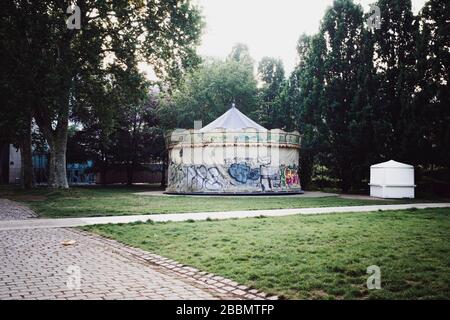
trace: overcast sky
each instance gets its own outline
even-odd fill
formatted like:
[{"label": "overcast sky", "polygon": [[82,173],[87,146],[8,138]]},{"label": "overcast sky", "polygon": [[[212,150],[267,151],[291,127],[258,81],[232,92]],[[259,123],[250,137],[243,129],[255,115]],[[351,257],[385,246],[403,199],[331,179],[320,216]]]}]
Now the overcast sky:
[{"label": "overcast sky", "polygon": [[[327,7],[332,4],[333,0],[196,0],[202,9],[206,24],[198,54],[217,57],[226,57],[235,43],[240,42],[248,44],[252,57],[258,62],[263,56],[270,56],[282,59],[287,73],[291,72],[296,63],[296,41],[302,33],[313,34],[318,31],[319,24]],[[426,0],[412,0],[414,13],[418,12]],[[376,2],[372,0],[356,0],[355,2],[361,3],[365,11],[369,10],[369,4]]]}]

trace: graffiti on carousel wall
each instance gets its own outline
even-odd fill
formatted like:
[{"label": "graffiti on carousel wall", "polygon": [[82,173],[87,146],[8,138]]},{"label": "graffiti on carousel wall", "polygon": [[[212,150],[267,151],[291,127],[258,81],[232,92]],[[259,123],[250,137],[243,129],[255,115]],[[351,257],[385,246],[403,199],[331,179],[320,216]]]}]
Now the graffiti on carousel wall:
[{"label": "graffiti on carousel wall", "polygon": [[294,165],[292,166],[281,166],[280,169],[281,181],[283,185],[284,186],[288,188],[300,188],[300,181],[298,173],[298,167]]},{"label": "graffiti on carousel wall", "polygon": [[294,165],[290,166],[280,165],[282,166],[271,166],[270,161],[262,162],[261,160],[259,165],[255,166],[253,161],[242,161],[237,163],[231,163],[228,168],[228,173],[233,180],[232,185],[244,185],[257,187],[262,191],[279,191],[285,189],[289,189],[300,188],[300,181],[298,173],[298,167]]},{"label": "graffiti on carousel wall", "polygon": [[251,168],[247,163],[243,162],[239,163],[233,163],[229,166],[228,171],[229,175],[235,180],[240,183],[246,184],[248,180],[255,181],[261,180],[260,179],[260,168]]},{"label": "graffiti on carousel wall", "polygon": [[271,166],[270,161],[260,162],[249,159],[234,159],[240,162],[233,162],[229,161],[224,165],[215,165],[211,166],[203,165],[185,165],[172,163],[169,170],[169,185],[172,189],[180,191],[200,192],[213,191],[219,192],[228,190],[261,191],[265,192],[298,189],[300,188],[300,181],[298,173],[298,167],[294,165],[288,166],[284,165],[278,166]]},{"label": "graffiti on carousel wall", "polygon": [[218,191],[226,189],[227,182],[217,167],[208,167],[204,165],[189,165],[173,164],[172,162],[169,172],[169,184],[179,190],[201,191],[205,190],[212,191]]},{"label": "graffiti on carousel wall", "polygon": [[205,189],[211,191],[218,191],[224,189],[226,185],[226,183],[217,167],[208,167],[208,168],[204,165],[192,165],[187,167],[187,179],[188,187],[193,190],[201,190]]},{"label": "graffiti on carousel wall", "polygon": [[228,173],[232,180],[232,184],[249,188],[256,189],[260,191],[275,191],[280,190],[281,186],[279,167],[271,165],[271,161],[270,157],[259,157],[258,159],[246,158],[240,159],[236,158],[232,159],[227,159],[226,162],[228,166]]},{"label": "graffiti on carousel wall", "polygon": [[180,164],[176,164],[172,162],[169,167],[168,174],[168,185],[176,189],[182,189],[185,183],[185,175],[186,177],[185,171],[182,165]]},{"label": "graffiti on carousel wall", "polygon": [[274,166],[270,166],[270,164],[266,164],[268,165],[261,165],[261,190],[264,191],[275,191],[279,190],[281,186],[280,179],[279,168]]}]

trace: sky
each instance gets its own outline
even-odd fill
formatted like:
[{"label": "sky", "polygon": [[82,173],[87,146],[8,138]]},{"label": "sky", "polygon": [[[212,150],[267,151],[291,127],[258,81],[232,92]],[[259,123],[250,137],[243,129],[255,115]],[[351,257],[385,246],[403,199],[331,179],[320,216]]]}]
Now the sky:
[{"label": "sky", "polygon": [[[258,63],[264,55],[279,58],[283,61],[287,74],[292,71],[296,63],[296,43],[300,35],[304,33],[312,35],[318,31],[319,25],[327,7],[331,5],[334,0],[196,0],[197,4],[201,7],[206,24],[202,37],[198,53],[204,56],[208,56],[225,58],[231,50],[232,46],[239,42],[247,44],[251,55]],[[427,0],[412,0],[414,14],[418,12]],[[365,12],[369,12],[369,4],[376,0],[355,0],[362,5]]]}]

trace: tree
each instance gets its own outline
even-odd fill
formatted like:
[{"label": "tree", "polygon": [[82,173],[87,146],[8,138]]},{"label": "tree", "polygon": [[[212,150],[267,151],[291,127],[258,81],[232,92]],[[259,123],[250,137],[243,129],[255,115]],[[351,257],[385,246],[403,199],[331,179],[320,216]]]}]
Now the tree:
[{"label": "tree", "polygon": [[254,65],[254,61],[249,52],[249,49],[247,45],[242,43],[238,43],[233,46],[233,47],[227,58],[227,60],[234,61],[246,66],[253,71]]},{"label": "tree", "polygon": [[127,185],[133,184],[133,173],[141,164],[150,160],[163,160],[164,146],[164,137],[158,129],[159,123],[156,113],[158,102],[153,96],[149,96],[146,100],[141,101],[141,103],[128,107],[123,108],[123,111],[118,114],[116,127],[112,135],[112,146],[113,160],[116,164],[126,166],[127,170]]},{"label": "tree", "polygon": [[297,49],[299,60],[298,64],[284,85],[281,91],[280,96],[281,105],[279,113],[284,125],[283,129],[289,130],[298,130],[302,137],[300,153],[300,174],[303,187],[308,187],[311,181],[314,166],[317,162],[318,155],[323,148],[324,142],[324,127],[322,112],[323,104],[324,72],[323,68],[324,64],[324,57],[326,46],[324,38],[318,35],[314,36],[302,35],[299,39],[297,45]]},{"label": "tree", "polygon": [[369,92],[372,70],[372,55],[370,37],[363,27],[363,9],[349,0],[336,0],[326,12],[321,24],[319,34],[312,36],[302,35],[298,42],[297,49],[299,56],[299,62],[280,93],[281,108],[278,114],[282,116],[286,128],[296,128],[302,134],[302,147],[300,151],[300,165],[303,184],[308,186],[315,168],[322,167],[327,169],[331,177],[339,179],[341,188],[347,192],[357,181],[361,181],[365,165],[367,164],[368,144],[371,140],[370,116],[372,112]]},{"label": "tree", "polygon": [[353,160],[351,186],[353,188],[363,189],[367,187],[369,176],[369,169],[370,165],[381,160],[380,153],[380,148],[375,147],[384,145],[383,137],[377,137],[376,132],[382,132],[385,127],[385,119],[381,116],[381,112],[377,108],[377,81],[376,70],[373,63],[374,49],[374,37],[372,33],[366,29],[362,30],[360,59],[357,70],[355,95],[352,102],[351,115],[351,121],[349,125],[349,131],[352,142],[352,155]]},{"label": "tree", "polygon": [[162,126],[167,129],[180,128],[193,128],[193,120],[202,120],[203,124],[209,123],[228,110],[233,102],[243,112],[247,114],[251,114],[257,110],[257,85],[252,71],[246,65],[234,60],[206,60],[198,69],[188,74],[183,80],[182,84],[171,94],[163,94],[162,105],[159,110]]},{"label": "tree", "polygon": [[[39,80],[31,88],[34,94],[33,115],[49,146],[50,151],[49,170],[49,186],[67,188],[66,167],[66,150],[69,120],[79,114],[88,113],[83,109],[95,109],[99,99],[107,97],[98,95],[109,91],[104,89],[118,74],[136,69],[139,61],[144,61],[150,64],[160,79],[166,79],[170,82],[177,82],[183,73],[198,62],[195,50],[200,34],[202,23],[198,9],[189,0],[149,1],[99,1],[81,0],[77,1],[81,14],[81,29],[68,29],[65,22],[67,2],[59,0],[46,0],[35,2],[21,1],[9,2],[4,9],[9,17],[5,23],[18,32],[11,37],[8,45],[12,48],[25,48],[15,58],[16,63],[25,65],[24,70],[31,69],[37,60],[40,67]],[[28,79],[35,79],[31,71],[23,76]],[[26,89],[19,85],[15,90],[21,92]],[[31,60],[28,52],[34,52]],[[33,48],[40,48],[35,51],[29,51]]]},{"label": "tree", "polygon": [[278,97],[284,81],[284,68],[281,60],[269,57],[263,57],[258,66],[258,75],[259,79],[262,83],[262,87],[260,89],[260,102],[259,119],[262,125],[268,128],[280,128],[280,121],[277,121],[279,109],[279,101]]},{"label": "tree", "polygon": [[24,96],[11,96],[3,90],[1,90],[4,104],[1,111],[2,116],[0,119],[0,144],[5,143],[16,145],[20,149],[21,157],[21,186],[26,189],[30,189],[34,186],[33,175],[32,152],[32,120],[30,110],[25,106],[20,110],[9,109],[10,103],[16,105],[24,102]]},{"label": "tree", "polygon": [[450,169],[450,128],[450,94],[449,85],[450,63],[450,35],[448,28],[448,18],[450,14],[449,2],[434,0],[426,2],[417,19],[419,23],[415,44],[417,50],[416,67],[416,84],[414,92],[413,111],[409,118],[414,120],[415,125],[409,127],[408,137],[410,137],[408,148],[408,154],[413,154],[416,161],[428,167],[443,168]]},{"label": "tree", "polygon": [[376,129],[375,135],[381,138],[377,146],[381,147],[379,151],[381,158],[404,160],[409,162],[413,160],[407,154],[403,139],[408,131],[408,127],[413,126],[411,115],[411,100],[414,89],[414,65],[415,61],[414,36],[417,28],[411,8],[411,0],[392,1],[388,0],[380,0],[376,3],[381,12],[381,28],[374,31],[375,48],[374,53],[375,60],[373,65],[376,69],[378,82],[376,95],[378,99],[376,106],[379,118],[384,120]]},{"label": "tree", "polygon": [[[128,79],[122,79],[123,84],[114,86],[110,89],[123,98],[116,101],[120,105],[95,116],[85,115],[82,128],[74,130],[69,136],[68,145],[68,159],[75,162],[83,162],[94,159],[95,169],[101,172],[102,184],[107,184],[107,175],[108,169],[120,167],[127,169],[127,184],[132,185],[134,171],[139,168],[142,163],[147,163],[152,160],[159,161],[164,160],[164,137],[163,132],[159,126],[159,119],[157,115],[158,101],[156,92],[152,91],[147,97],[139,94],[148,90],[140,90],[140,86],[148,87],[148,83],[140,75],[127,72],[122,75],[127,78],[131,76],[135,78],[132,82]],[[117,93],[123,90],[124,95]],[[89,117],[94,120],[89,121]]]},{"label": "tree", "polygon": [[325,158],[325,163],[339,179],[343,190],[347,191],[352,187],[353,169],[358,164],[354,156],[355,145],[362,140],[354,134],[356,126],[362,126],[355,118],[360,106],[354,103],[358,89],[358,81],[359,69],[363,61],[362,49],[363,45],[363,14],[361,6],[355,4],[350,0],[335,0],[332,7],[328,9],[322,22],[320,34],[326,44],[326,52],[324,58],[324,83],[322,117],[327,126],[321,126],[324,130],[325,146],[328,154]]},{"label": "tree", "polygon": [[[3,5],[0,15],[0,93],[2,100],[0,107],[0,141],[8,143],[12,143],[20,149],[21,155],[21,166],[22,170],[21,179],[22,186],[27,189],[33,187],[32,144],[31,134],[32,130],[33,104],[41,92],[33,88],[40,85],[40,77],[45,69],[45,62],[33,60],[41,49],[38,44],[32,41],[32,37],[40,32],[39,26],[40,18],[29,22],[26,16],[22,16],[13,10],[13,2],[8,2]],[[28,34],[18,27],[18,24],[37,27]],[[33,64],[28,64],[24,61],[33,61]],[[37,7],[43,5],[39,3]]]}]

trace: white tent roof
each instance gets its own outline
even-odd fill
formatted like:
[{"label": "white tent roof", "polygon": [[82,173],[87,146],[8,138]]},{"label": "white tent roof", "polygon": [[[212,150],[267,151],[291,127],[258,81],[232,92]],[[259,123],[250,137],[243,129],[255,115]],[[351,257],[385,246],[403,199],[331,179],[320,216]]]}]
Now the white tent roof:
[{"label": "white tent roof", "polygon": [[385,162],[376,164],[371,166],[371,168],[413,168],[413,166],[411,165],[406,164],[398,162],[393,160],[390,160]]},{"label": "white tent roof", "polygon": [[200,132],[206,132],[211,131],[218,128],[222,128],[234,130],[240,130],[246,128],[252,128],[256,129],[260,131],[266,131],[267,129],[263,127],[249,118],[238,110],[233,104],[231,108],[226,112],[218,118],[210,123],[206,126],[201,129],[200,128]]}]

